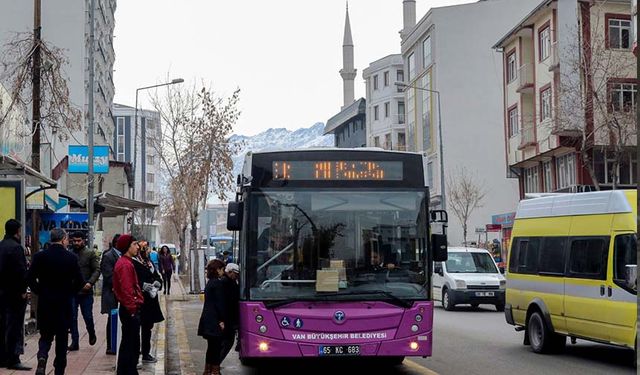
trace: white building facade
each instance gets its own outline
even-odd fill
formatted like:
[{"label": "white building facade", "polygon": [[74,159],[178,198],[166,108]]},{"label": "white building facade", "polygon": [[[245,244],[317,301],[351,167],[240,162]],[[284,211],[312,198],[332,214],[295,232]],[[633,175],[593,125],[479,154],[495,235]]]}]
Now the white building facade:
[{"label": "white building facade", "polygon": [[[80,130],[73,133],[68,140],[61,141],[55,136],[47,132],[42,132],[41,149],[41,170],[46,176],[51,176],[51,171],[67,156],[69,144],[87,144],[88,105],[89,93],[89,69],[88,65],[90,25],[89,12],[90,0],[85,0],[81,2],[69,0],[42,1],[41,10],[42,25],[41,36],[45,42],[62,50],[68,60],[68,65],[64,67],[71,101],[73,105],[83,113],[83,122]],[[112,136],[110,132],[112,120],[111,107],[115,91],[113,79],[113,70],[115,59],[113,44],[113,34],[115,23],[116,0],[95,0],[96,7],[95,18],[95,133],[94,140],[96,145],[107,145]],[[0,14],[0,54],[4,45],[13,39],[17,33],[33,32],[34,2],[22,0],[4,0]]]},{"label": "white building facade", "polygon": [[[537,0],[494,0],[432,9],[416,24],[415,0],[403,0],[404,27],[401,33],[401,51],[404,63],[405,92],[406,130],[407,150],[425,153],[428,157],[427,171],[431,194],[431,206],[442,206],[442,184],[455,183],[455,176],[463,169],[470,173],[486,193],[481,206],[473,212],[468,221],[468,228],[482,227],[491,222],[492,215],[514,211],[518,202],[517,181],[506,177],[507,165],[505,160],[501,108],[502,101],[501,78],[502,65],[501,55],[490,49],[497,39],[536,5]],[[449,242],[454,246],[463,242],[461,224],[454,214],[449,214]],[[444,176],[439,173],[444,162]],[[441,141],[444,154],[439,153]]]},{"label": "white building facade", "polygon": [[404,81],[404,71],[402,55],[398,54],[393,54],[371,63],[363,72],[363,76],[366,86],[366,133],[367,137],[366,146],[371,147],[379,147],[389,150],[406,150],[405,123],[405,106],[403,89],[398,87],[395,83]]}]

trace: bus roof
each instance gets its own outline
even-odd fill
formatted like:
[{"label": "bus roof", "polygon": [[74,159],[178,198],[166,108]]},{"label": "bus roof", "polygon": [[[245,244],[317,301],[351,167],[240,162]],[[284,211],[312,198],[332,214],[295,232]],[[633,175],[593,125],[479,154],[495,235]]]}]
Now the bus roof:
[{"label": "bus roof", "polygon": [[583,215],[625,213],[632,213],[635,202],[629,202],[633,199],[632,194],[627,194],[622,190],[614,190],[612,191],[588,192],[583,193],[561,194],[523,200],[519,203],[516,215],[516,219]]},{"label": "bus roof", "polygon": [[415,154],[422,155],[419,153],[407,151],[391,150],[387,150],[377,147],[368,147],[348,148],[326,147],[311,147],[309,148],[297,149],[293,150],[289,149],[280,149],[264,151],[252,152],[251,151],[247,153],[247,156],[254,155],[274,153],[293,152],[316,152],[320,151],[324,152],[341,151],[352,151],[361,152],[365,151],[370,152],[398,153],[405,154]]}]

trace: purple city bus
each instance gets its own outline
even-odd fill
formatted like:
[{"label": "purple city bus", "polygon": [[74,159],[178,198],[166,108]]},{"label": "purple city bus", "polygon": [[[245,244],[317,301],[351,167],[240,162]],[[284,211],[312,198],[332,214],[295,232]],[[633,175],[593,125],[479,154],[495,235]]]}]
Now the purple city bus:
[{"label": "purple city bus", "polygon": [[[429,188],[426,182],[424,157],[420,154],[369,149],[332,149],[247,153],[235,200],[229,204],[227,228],[239,232],[239,252],[241,297],[239,338],[241,342],[240,358],[243,364],[254,364],[264,358],[326,357],[384,357],[391,363],[399,363],[407,356],[430,356],[432,352],[433,302],[431,298],[432,261],[446,261],[446,211],[429,209]],[[433,234],[429,225],[436,222],[443,234]]]}]

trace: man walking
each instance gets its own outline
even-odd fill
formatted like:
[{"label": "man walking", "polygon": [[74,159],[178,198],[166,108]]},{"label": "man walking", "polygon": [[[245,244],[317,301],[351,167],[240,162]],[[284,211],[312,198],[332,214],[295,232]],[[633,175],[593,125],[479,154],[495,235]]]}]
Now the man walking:
[{"label": "man walking", "polygon": [[67,362],[68,331],[71,327],[72,319],[72,305],[74,297],[83,287],[84,282],[78,262],[78,257],[71,252],[67,251],[68,240],[66,232],[61,229],[57,228],[50,231],[50,245],[47,250],[43,250],[34,254],[31,266],[27,275],[28,284],[32,291],[38,295],[38,302],[37,319],[40,332],[39,349],[37,354],[38,362],[36,375],[45,375],[49,350],[55,337],[55,356],[54,363],[55,375],[64,375]]},{"label": "man walking", "polygon": [[26,292],[27,286],[26,279],[27,269],[25,253],[21,245],[21,224],[17,220],[11,219],[5,223],[5,237],[0,243],[0,367],[6,367],[13,370],[27,371],[32,369],[22,364],[19,357],[24,351],[23,345],[24,323],[26,304]]},{"label": "man walking", "polygon": [[107,344],[106,355],[116,355],[116,350],[112,348],[111,325],[111,311],[118,308],[118,303],[112,289],[113,271],[116,263],[122,254],[116,247],[117,240],[121,236],[117,233],[112,240],[110,249],[103,253],[100,268],[103,277],[101,303],[101,314],[108,314],[106,330],[106,340]]},{"label": "man walking", "polygon": [[140,333],[141,323],[140,312],[144,299],[138,280],[132,259],[138,255],[140,247],[135,238],[128,234],[124,234],[119,237],[116,245],[117,249],[122,252],[123,256],[118,259],[115,266],[113,276],[113,290],[117,300],[120,304],[119,315],[122,326],[122,340],[119,349],[117,365],[117,374],[120,375],[138,374],[137,367],[138,359],[140,352]]},{"label": "man walking", "polygon": [[76,231],[71,236],[71,243],[74,254],[78,257],[78,262],[85,284],[79,293],[74,297],[73,306],[73,319],[71,327],[71,344],[68,349],[70,351],[75,351],[79,350],[78,311],[78,306],[80,308],[89,338],[89,344],[93,346],[97,342],[93,317],[93,286],[97,281],[100,275],[100,261],[95,251],[88,249],[85,245],[85,238],[82,232]]}]

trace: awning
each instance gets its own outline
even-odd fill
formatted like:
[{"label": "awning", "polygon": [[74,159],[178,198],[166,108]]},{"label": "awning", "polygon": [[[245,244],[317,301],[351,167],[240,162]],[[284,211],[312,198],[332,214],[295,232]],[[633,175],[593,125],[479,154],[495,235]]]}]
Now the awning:
[{"label": "awning", "polygon": [[54,187],[57,185],[56,181],[46,176],[40,172],[34,169],[25,163],[7,155],[0,155],[0,175],[9,176],[24,176],[27,184],[27,186],[42,186],[42,185]]},{"label": "awning", "polygon": [[103,217],[115,217],[125,215],[133,211],[140,209],[152,209],[158,207],[158,205],[122,197],[107,192],[103,192],[95,195],[95,203],[98,209],[105,209],[99,214]]}]

